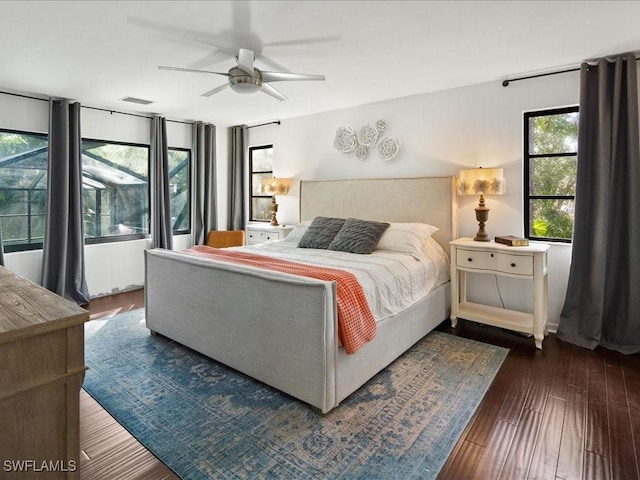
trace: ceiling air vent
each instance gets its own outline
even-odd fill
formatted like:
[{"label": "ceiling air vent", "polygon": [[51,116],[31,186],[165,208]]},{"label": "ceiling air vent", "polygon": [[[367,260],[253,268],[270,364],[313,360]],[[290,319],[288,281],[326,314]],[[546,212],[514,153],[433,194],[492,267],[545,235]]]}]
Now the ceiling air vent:
[{"label": "ceiling air vent", "polygon": [[132,97],[127,96],[120,99],[121,101],[138,104],[141,105],[148,105],[154,103],[154,101],[147,100],[138,98]]}]

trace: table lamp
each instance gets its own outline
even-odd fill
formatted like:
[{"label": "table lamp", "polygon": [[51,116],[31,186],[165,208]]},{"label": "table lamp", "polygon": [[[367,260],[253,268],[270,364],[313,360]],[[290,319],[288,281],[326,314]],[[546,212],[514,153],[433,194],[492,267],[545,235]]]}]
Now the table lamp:
[{"label": "table lamp", "polygon": [[475,195],[480,194],[479,206],[475,208],[476,218],[479,223],[479,229],[474,239],[476,241],[490,241],[485,229],[485,223],[487,222],[489,209],[485,205],[484,195],[504,194],[506,190],[506,183],[503,174],[503,168],[480,168],[460,170],[458,181],[458,193],[461,195]]},{"label": "table lamp", "polygon": [[291,187],[292,181],[291,179],[281,178],[266,178],[262,180],[262,192],[272,195],[272,201],[270,205],[270,212],[271,216],[270,225],[275,226],[279,226],[276,216],[278,205],[276,202],[276,195],[286,195]]}]

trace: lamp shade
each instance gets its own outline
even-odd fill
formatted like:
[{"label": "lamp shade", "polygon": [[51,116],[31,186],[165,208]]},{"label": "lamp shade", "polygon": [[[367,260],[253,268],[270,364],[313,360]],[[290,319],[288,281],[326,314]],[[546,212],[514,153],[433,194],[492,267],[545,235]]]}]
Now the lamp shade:
[{"label": "lamp shade", "polygon": [[463,195],[494,194],[500,195],[506,193],[506,182],[504,178],[502,168],[477,168],[473,169],[459,170],[458,187],[458,194]]},{"label": "lamp shade", "polygon": [[262,191],[267,194],[272,195],[286,195],[291,187],[292,181],[291,179],[283,178],[266,178],[262,180]]}]

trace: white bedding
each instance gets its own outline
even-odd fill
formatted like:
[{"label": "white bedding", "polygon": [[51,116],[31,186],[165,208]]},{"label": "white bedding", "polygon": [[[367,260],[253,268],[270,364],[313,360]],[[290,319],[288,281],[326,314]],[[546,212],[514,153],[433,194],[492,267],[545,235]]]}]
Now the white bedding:
[{"label": "white bedding", "polygon": [[414,256],[406,254],[383,251],[375,251],[371,254],[364,255],[321,249],[296,248],[297,243],[284,240],[232,248],[253,252],[257,254],[290,260],[291,261],[345,270],[354,274],[362,286],[375,320],[379,322],[395,315],[424,297],[435,288],[449,280],[449,261],[447,255],[437,242],[430,238],[423,249],[424,255]]}]

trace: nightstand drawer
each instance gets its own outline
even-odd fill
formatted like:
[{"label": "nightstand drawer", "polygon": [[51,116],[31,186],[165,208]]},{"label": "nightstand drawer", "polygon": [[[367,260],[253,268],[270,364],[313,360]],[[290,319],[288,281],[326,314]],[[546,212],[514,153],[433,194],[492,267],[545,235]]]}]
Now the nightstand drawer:
[{"label": "nightstand drawer", "polygon": [[280,240],[284,239],[293,227],[285,227],[279,226],[275,227],[263,226],[248,225],[245,227],[246,237],[246,242],[248,245],[252,245],[270,241]]},{"label": "nightstand drawer", "polygon": [[457,251],[457,266],[465,268],[491,270],[495,270],[497,266],[496,259],[496,254],[492,252],[484,251],[468,250],[460,248]]},{"label": "nightstand drawer", "polygon": [[263,238],[265,237],[265,232],[257,230],[252,229],[248,229],[247,228],[246,233],[247,244],[251,245],[252,244],[263,243],[261,242],[267,241]]},{"label": "nightstand drawer", "polygon": [[502,272],[511,274],[533,276],[533,256],[527,255],[520,255],[498,254],[498,270]]}]

